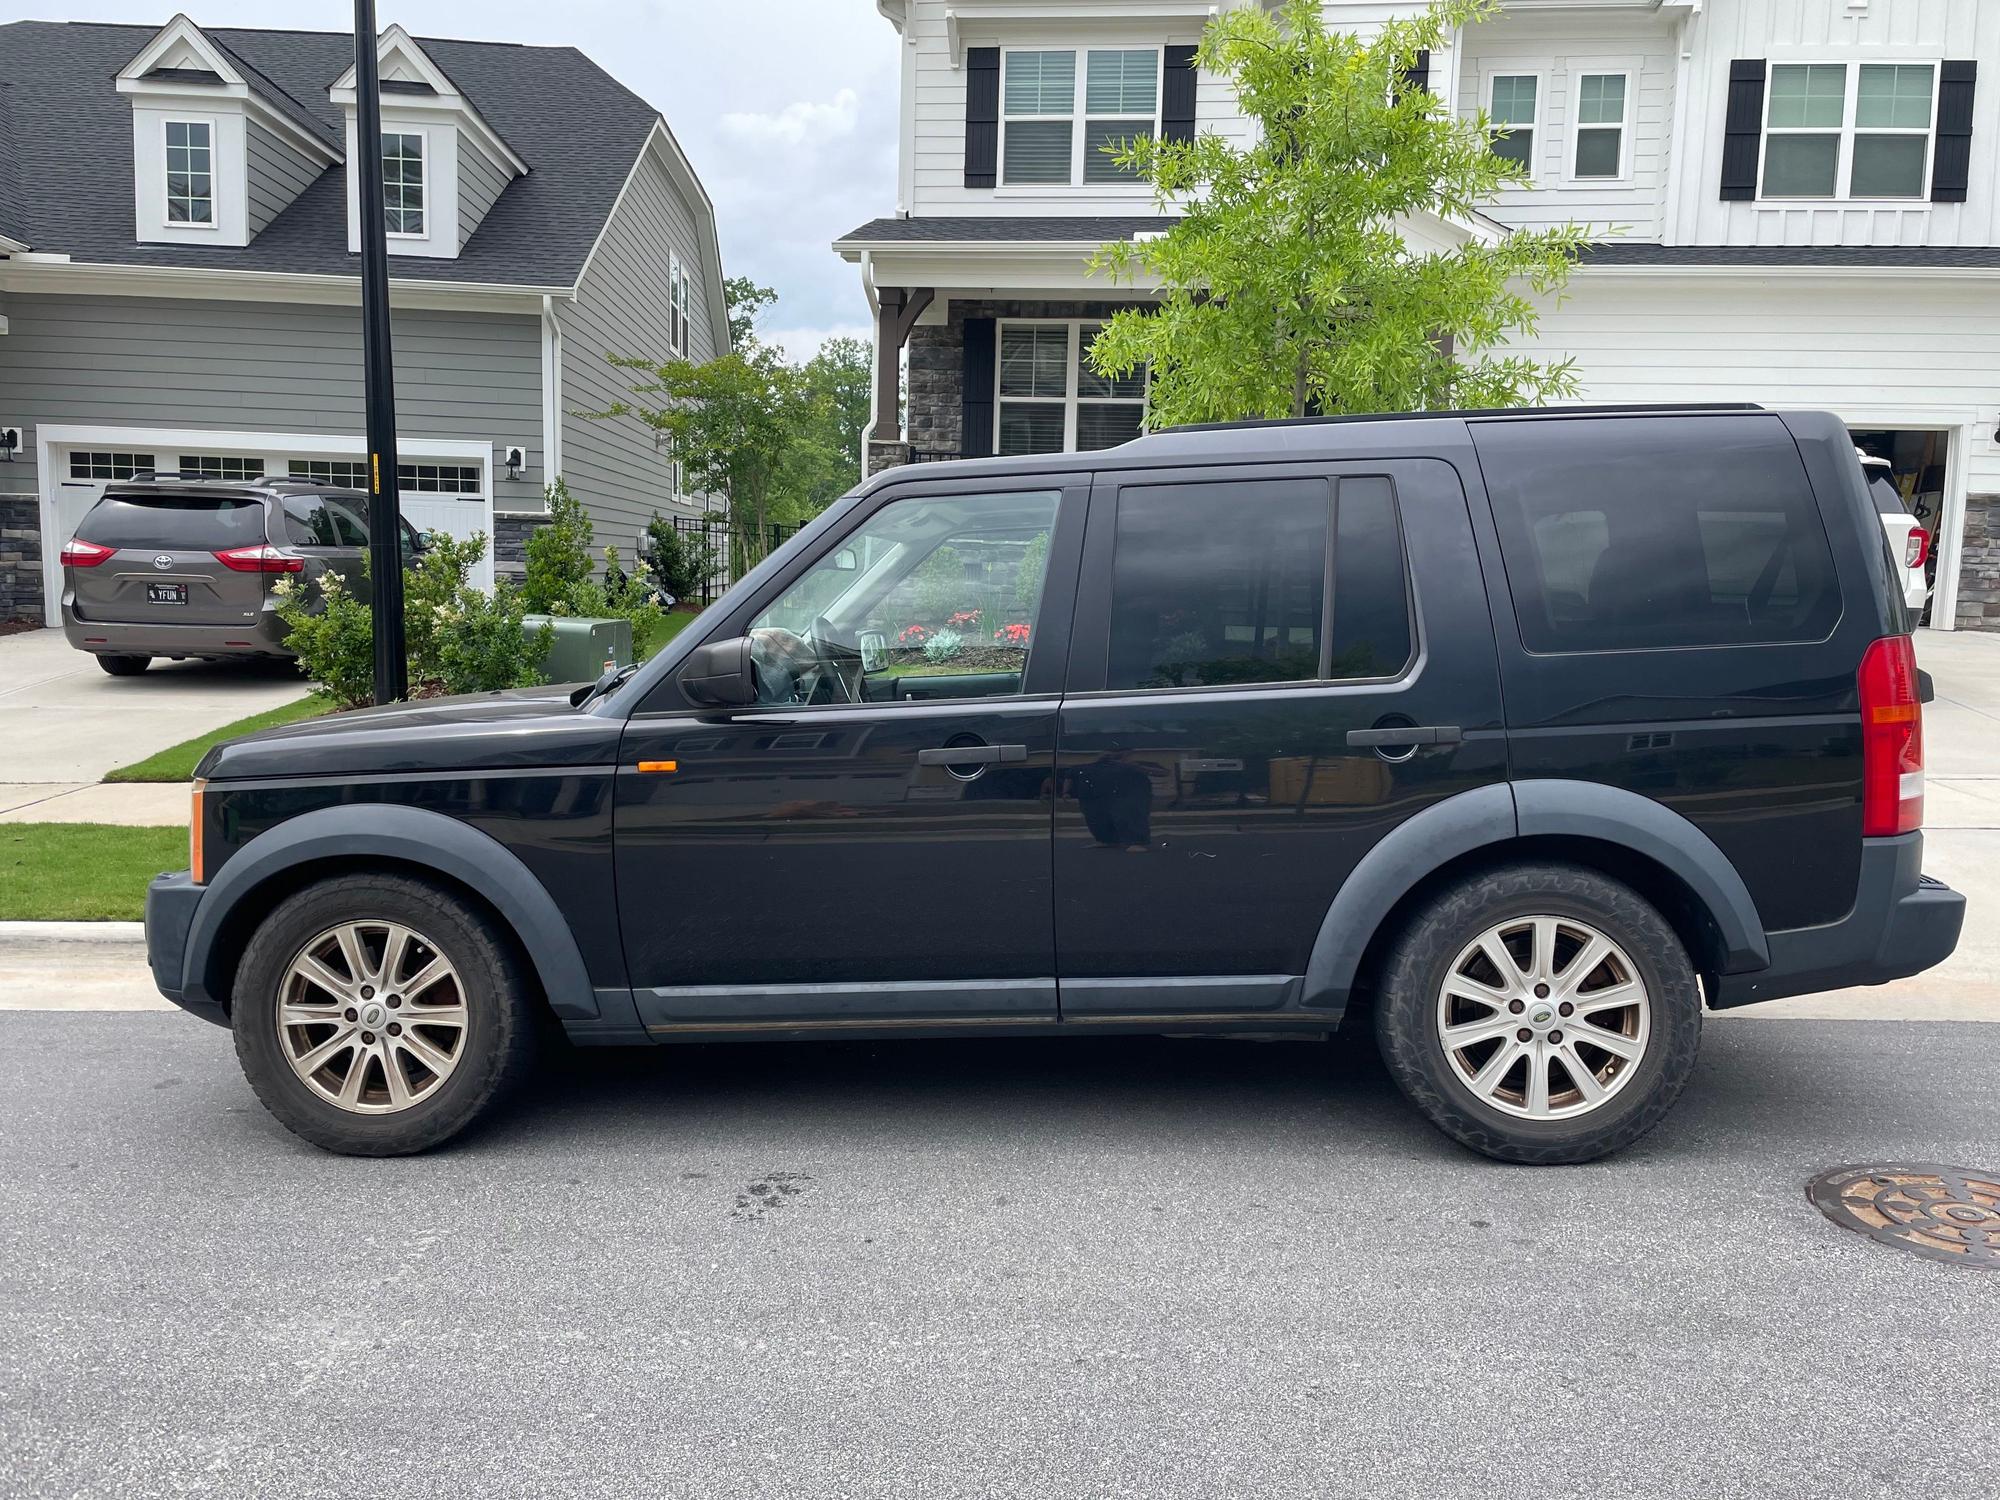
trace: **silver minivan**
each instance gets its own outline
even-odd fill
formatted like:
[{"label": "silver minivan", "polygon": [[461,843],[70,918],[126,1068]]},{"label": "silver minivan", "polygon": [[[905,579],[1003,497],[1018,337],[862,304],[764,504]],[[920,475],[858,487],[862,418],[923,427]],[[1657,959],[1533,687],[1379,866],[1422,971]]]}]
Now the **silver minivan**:
[{"label": "silver minivan", "polygon": [[[333,489],[306,481],[269,480],[230,482],[163,474],[108,486],[63,549],[62,619],[69,644],[93,654],[104,671],[119,677],[144,671],[153,658],[288,658],[287,628],[276,612],[275,586],[288,575],[308,584],[331,569],[358,595],[366,593],[367,497],[359,491]],[[404,522],[406,563],[422,550],[415,532]]]}]

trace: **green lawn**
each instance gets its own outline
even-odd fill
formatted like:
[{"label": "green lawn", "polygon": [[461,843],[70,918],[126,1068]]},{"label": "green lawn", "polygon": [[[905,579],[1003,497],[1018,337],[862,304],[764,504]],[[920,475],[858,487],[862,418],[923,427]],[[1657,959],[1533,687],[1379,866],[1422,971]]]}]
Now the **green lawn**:
[{"label": "green lawn", "polygon": [[145,889],[154,874],[186,868],[190,852],[186,827],[128,827],[98,824],[24,823],[0,825],[0,920],[140,920]]},{"label": "green lawn", "polygon": [[664,616],[658,626],[643,630],[635,628],[634,643],[635,659],[642,662],[648,659],[671,640],[696,617],[694,613],[673,612]]},{"label": "green lawn", "polygon": [[103,778],[108,782],[176,782],[189,780],[201,756],[215,744],[266,729],[322,715],[332,710],[332,703],[316,692],[290,704],[239,720],[159,752],[136,763],[115,769]]}]

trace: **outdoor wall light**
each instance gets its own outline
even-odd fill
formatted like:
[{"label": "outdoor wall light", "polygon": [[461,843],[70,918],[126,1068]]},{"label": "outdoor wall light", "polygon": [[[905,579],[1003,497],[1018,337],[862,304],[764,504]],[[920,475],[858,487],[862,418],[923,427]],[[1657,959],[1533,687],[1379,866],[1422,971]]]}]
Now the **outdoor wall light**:
[{"label": "outdoor wall light", "polygon": [[15,427],[0,427],[0,462],[12,462],[15,452],[20,448],[22,440],[21,428]]},{"label": "outdoor wall light", "polygon": [[507,446],[504,450],[504,462],[507,472],[506,477],[510,480],[520,480],[525,466],[525,450],[519,446]]}]

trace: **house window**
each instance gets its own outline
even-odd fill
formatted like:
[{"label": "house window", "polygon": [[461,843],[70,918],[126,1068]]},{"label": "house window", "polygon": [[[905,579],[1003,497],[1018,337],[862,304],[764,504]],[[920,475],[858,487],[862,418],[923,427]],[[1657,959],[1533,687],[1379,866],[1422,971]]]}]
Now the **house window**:
[{"label": "house window", "polygon": [[1927,195],[1936,95],[1936,64],[1869,63],[1857,64],[1776,64],[1771,70],[1767,96],[1761,194],[1765,198],[1920,199]]},{"label": "house window", "polygon": [[676,254],[670,258],[669,279],[670,349],[677,357],[688,358],[691,347],[691,277]]},{"label": "house window", "polygon": [[186,477],[190,475],[208,479],[244,482],[264,478],[265,468],[263,459],[216,455],[183,455],[180,459],[179,472]]},{"label": "house window", "polygon": [[425,234],[425,192],[424,137],[419,133],[384,132],[382,138],[383,191],[387,234],[421,238]]},{"label": "house window", "polygon": [[367,490],[368,464],[364,461],[315,459],[289,460],[288,473],[290,477],[341,488]]},{"label": "house window", "polygon": [[165,124],[166,188],[166,216],[170,224],[213,226],[215,219],[213,171],[213,126],[206,122],[168,120]]},{"label": "house window", "polygon": [[130,480],[137,473],[154,471],[157,465],[153,454],[91,451],[87,452],[72,452],[69,457],[70,479],[83,481]]},{"label": "house window", "polygon": [[1105,185],[1131,182],[1134,174],[1116,165],[1108,151],[1131,139],[1158,134],[1162,78],[1162,55],[1159,48],[1087,49],[1080,55],[1074,50],[1008,50],[1003,54],[1001,176],[1004,185]]},{"label": "house window", "polygon": [[1627,74],[1581,74],[1577,80],[1572,176],[1577,179],[1616,179],[1625,175],[1625,144],[1628,134],[1629,82]]},{"label": "house window", "polygon": [[1496,155],[1520,164],[1532,177],[1540,95],[1538,75],[1495,75],[1490,82],[1488,114],[1492,125],[1491,148]]},{"label": "house window", "polygon": [[481,492],[479,467],[472,465],[398,464],[399,490],[425,493],[465,494],[476,495]]},{"label": "house window", "polygon": [[1138,437],[1145,409],[1146,376],[1143,370],[1118,380],[1100,375],[1086,365],[1083,355],[1101,328],[1094,323],[1002,323],[998,338],[998,385],[996,453],[1004,455],[1103,449]]}]

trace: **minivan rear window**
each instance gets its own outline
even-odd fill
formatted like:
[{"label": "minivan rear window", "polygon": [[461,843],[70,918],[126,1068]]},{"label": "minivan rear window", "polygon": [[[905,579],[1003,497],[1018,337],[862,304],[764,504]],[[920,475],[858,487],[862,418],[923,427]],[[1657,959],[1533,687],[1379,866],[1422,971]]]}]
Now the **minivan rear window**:
[{"label": "minivan rear window", "polygon": [[294,546],[333,547],[359,547],[367,545],[366,523],[347,506],[331,498],[308,494],[286,496],[282,502],[288,539]]},{"label": "minivan rear window", "polygon": [[1551,653],[1817,641],[1829,635],[1841,612],[1838,583],[1823,522],[1796,445],[1776,417],[1661,417],[1637,419],[1545,419],[1475,424],[1475,440],[1495,519],[1521,637],[1528,650]]},{"label": "minivan rear window", "polygon": [[242,546],[263,544],[266,539],[262,502],[254,498],[163,494],[138,496],[106,495],[85,517],[75,533],[79,538],[105,547],[219,551]]}]

